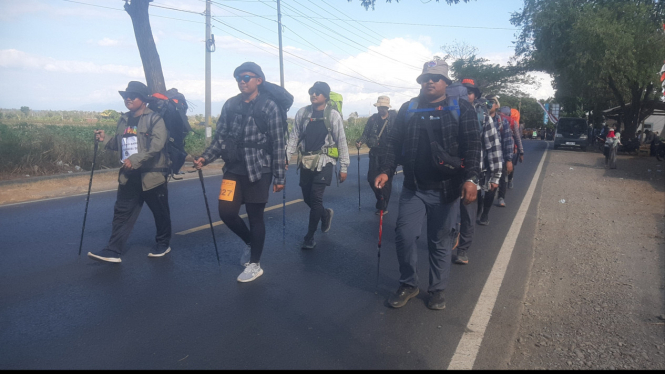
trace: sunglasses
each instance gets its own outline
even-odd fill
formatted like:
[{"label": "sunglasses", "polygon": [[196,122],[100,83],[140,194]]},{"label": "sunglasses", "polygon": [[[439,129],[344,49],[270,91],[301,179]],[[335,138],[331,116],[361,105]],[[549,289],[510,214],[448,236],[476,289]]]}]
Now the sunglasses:
[{"label": "sunglasses", "polygon": [[257,78],[257,76],[248,75],[245,75],[241,76],[236,76],[235,78],[238,83],[241,81],[245,82],[245,83],[249,82],[252,78]]},{"label": "sunglasses", "polygon": [[431,80],[434,83],[436,83],[445,78],[441,75],[437,75],[427,74],[420,78],[419,82],[420,84],[428,82]]},{"label": "sunglasses", "polygon": [[322,92],[314,90],[315,91],[310,90],[309,92],[309,96],[310,95],[318,96],[323,94]]},{"label": "sunglasses", "polygon": [[134,93],[130,93],[123,95],[123,97],[126,101],[128,98],[128,100],[132,101],[136,99],[141,97],[142,96]]}]

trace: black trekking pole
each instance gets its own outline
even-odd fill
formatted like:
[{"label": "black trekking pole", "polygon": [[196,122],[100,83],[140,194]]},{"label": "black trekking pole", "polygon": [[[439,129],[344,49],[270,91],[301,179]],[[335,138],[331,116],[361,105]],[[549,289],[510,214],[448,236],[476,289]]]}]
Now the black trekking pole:
[{"label": "black trekking pole", "polygon": [[98,149],[98,143],[99,143],[95,134],[94,148],[93,159],[91,170],[91,174],[90,178],[88,191],[86,200],[86,204],[85,208],[84,217],[81,236],[79,249],[78,254],[79,258],[81,253],[83,240],[88,207],[90,194],[91,192],[91,188],[96,160],[96,157]]},{"label": "black trekking pole", "polygon": [[382,232],[383,216],[385,207],[384,204],[384,200],[382,196],[381,201],[380,219],[379,236],[378,244],[377,259],[377,270],[376,285],[376,289],[375,294],[378,290],[379,279],[380,269],[380,254],[382,239]]},{"label": "black trekking pole", "polygon": [[360,182],[360,156],[359,151],[360,147],[357,147],[358,157],[357,155],[358,161],[358,189],[359,199],[358,197],[359,205],[359,212],[361,209],[361,202],[360,198],[361,192],[360,187],[361,189]]},{"label": "black trekking pole", "polygon": [[212,235],[216,253],[218,264],[221,268],[220,258],[219,260],[219,254],[213,227],[210,211],[204,184],[204,181],[201,169],[198,169],[198,174],[202,187],[205,204],[207,213],[209,219],[210,227]]}]

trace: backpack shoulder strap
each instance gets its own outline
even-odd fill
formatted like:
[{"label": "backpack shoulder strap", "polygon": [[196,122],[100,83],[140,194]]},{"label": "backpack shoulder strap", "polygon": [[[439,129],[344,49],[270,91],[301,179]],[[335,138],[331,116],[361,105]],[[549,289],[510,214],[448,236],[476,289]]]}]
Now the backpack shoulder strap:
[{"label": "backpack shoulder strap", "polygon": [[267,94],[259,94],[259,95],[256,99],[253,105],[252,116],[256,125],[261,133],[267,134],[269,130],[268,128],[266,114],[262,109],[269,98]]},{"label": "backpack shoulder strap", "polygon": [[459,122],[461,112],[459,104],[459,99],[450,97],[446,99],[447,107],[443,108],[444,110],[448,110],[450,111],[453,118],[456,123],[459,124],[460,120]]},{"label": "backpack shoulder strap", "polygon": [[419,99],[417,98],[412,98],[409,103],[409,105],[406,112],[405,113],[405,124],[408,124],[418,108],[419,103]]}]

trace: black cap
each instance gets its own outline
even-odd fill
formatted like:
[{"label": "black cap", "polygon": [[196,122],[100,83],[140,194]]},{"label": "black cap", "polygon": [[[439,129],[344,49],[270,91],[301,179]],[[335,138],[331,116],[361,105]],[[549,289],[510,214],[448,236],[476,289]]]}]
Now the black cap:
[{"label": "black cap", "polygon": [[325,82],[318,81],[314,83],[314,85],[307,91],[311,95],[312,92],[317,91],[322,93],[326,98],[327,99],[329,99],[331,90],[329,85]]},{"label": "black cap", "polygon": [[120,95],[124,98],[127,93],[134,93],[140,95],[141,99],[145,102],[150,96],[150,92],[147,86],[141,82],[135,81],[130,81],[125,91],[118,91]]},{"label": "black cap", "polygon": [[245,62],[236,68],[233,73],[234,78],[238,76],[240,73],[247,72],[251,72],[261,78],[265,81],[265,76],[260,66],[257,64],[253,62]]}]

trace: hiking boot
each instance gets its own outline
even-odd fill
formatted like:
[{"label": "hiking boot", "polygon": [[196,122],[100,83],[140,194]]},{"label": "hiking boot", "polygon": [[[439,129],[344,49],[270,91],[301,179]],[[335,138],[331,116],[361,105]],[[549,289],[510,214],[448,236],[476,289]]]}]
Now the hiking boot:
[{"label": "hiking boot", "polygon": [[388,300],[389,305],[394,308],[398,308],[403,307],[407,303],[410,298],[417,296],[419,292],[419,288],[406,285],[400,285],[396,293],[391,295]]},{"label": "hiking boot", "polygon": [[237,281],[240,282],[250,282],[256,279],[263,274],[263,270],[258,263],[251,263],[246,266],[243,272],[238,276]]},{"label": "hiking boot", "polygon": [[467,264],[468,262],[468,258],[465,250],[459,250],[458,248],[457,254],[453,256],[453,262],[457,264]]},{"label": "hiking boot", "polygon": [[122,261],[121,260],[120,256],[116,253],[112,251],[105,249],[101,250],[96,253],[88,252],[88,257],[89,257],[94,260],[106,262],[116,263],[120,263]]},{"label": "hiking boot", "polygon": [[487,214],[483,213],[477,221],[478,224],[481,225],[488,225],[489,223],[489,219]]},{"label": "hiking boot", "polygon": [[444,293],[443,289],[438,291],[430,292],[430,297],[427,303],[427,307],[430,309],[435,310],[441,310],[445,309],[445,302]]},{"label": "hiking boot", "polygon": [[[380,215],[381,211],[382,210],[377,209],[375,213],[376,215]],[[388,212],[388,210],[384,210],[383,213],[384,217]]]},{"label": "hiking boot", "polygon": [[148,257],[152,257],[153,258],[158,257],[162,257],[171,251],[171,248],[169,247],[164,250],[165,249],[156,249],[153,254],[153,252],[148,253]]},{"label": "hiking boot", "polygon": [[327,211],[327,215],[322,220],[321,227],[321,231],[325,233],[327,233],[330,229],[333,216],[334,212],[331,208],[327,208],[326,211]]},{"label": "hiking boot", "polygon": [[314,238],[305,238],[301,247],[303,249],[314,249],[316,245],[316,242],[312,239]]},{"label": "hiking boot", "polygon": [[246,246],[243,250],[240,261],[240,264],[245,267],[249,266],[251,255],[251,248],[250,244],[246,244]]},{"label": "hiking boot", "polygon": [[499,207],[504,207],[506,206],[504,198],[499,198],[497,204],[495,204]]}]

